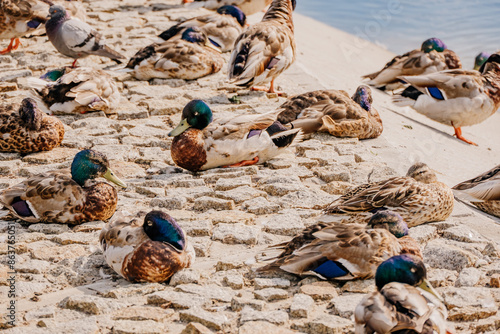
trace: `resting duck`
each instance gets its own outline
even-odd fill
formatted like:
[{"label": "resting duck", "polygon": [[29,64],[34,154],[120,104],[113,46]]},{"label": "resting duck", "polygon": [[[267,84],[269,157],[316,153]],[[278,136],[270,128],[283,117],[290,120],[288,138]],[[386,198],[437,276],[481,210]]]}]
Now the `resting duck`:
[{"label": "resting duck", "polygon": [[203,7],[211,10],[215,10],[219,8],[224,5],[229,5],[238,6],[246,15],[250,15],[264,10],[273,0],[183,0],[183,3],[193,3],[189,6],[194,7]]},{"label": "resting duck", "polygon": [[91,182],[98,177],[103,177],[121,187],[127,187],[113,172],[109,167],[108,161],[105,155],[93,150],[83,150],[76,154],[71,166],[71,172],[63,170],[43,173],[29,178],[21,183],[0,192],[0,203],[10,210],[13,215],[20,219],[30,223],[58,223],[79,224],[84,222],[109,219],[115,212],[117,204],[117,190],[109,184],[104,182]]},{"label": "resting duck", "polygon": [[102,111],[108,114],[112,113],[119,104],[121,97],[119,90],[111,76],[102,70],[86,67],[70,68],[69,67],[50,71],[43,75],[41,79],[35,78],[28,78],[27,85],[34,89],[50,113],[57,114],[70,114]]},{"label": "resting duck", "polygon": [[383,69],[377,72],[363,76],[363,78],[371,79],[366,83],[382,90],[392,91],[400,88],[404,88],[404,84],[400,81],[398,77],[403,76],[409,76],[427,74],[449,69],[460,69],[462,66],[459,58],[456,53],[448,49],[444,43],[439,38],[431,38],[423,42],[421,48],[406,53],[402,55],[397,56],[387,63]]},{"label": "resting duck", "polygon": [[490,54],[485,52],[481,52],[475,57],[474,68],[472,69],[477,70],[479,70],[482,66],[488,59],[491,55]]},{"label": "resting duck", "polygon": [[354,313],[356,334],[378,333],[382,334],[391,333],[432,333],[439,334],[452,333],[447,327],[447,309],[438,293],[432,287],[426,278],[427,272],[422,260],[412,255],[402,254],[391,258],[383,262],[376,271],[375,280],[378,291],[368,294],[356,307]]},{"label": "resting duck", "polygon": [[126,67],[138,80],[148,80],[154,78],[175,78],[189,80],[197,79],[220,71],[224,63],[224,59],[219,49],[213,45],[205,34],[199,27],[190,27],[183,31],[181,39],[167,41],[160,44],[153,44],[142,49],[131,58]]},{"label": "resting duck", "polygon": [[20,45],[20,38],[34,32],[44,24],[46,20],[48,5],[48,1],[34,0],[2,0],[0,3],[0,39],[10,39],[10,43],[6,49],[0,51],[0,54],[5,54],[17,49]]},{"label": "resting duck", "polygon": [[[327,216],[320,218],[327,222],[329,218],[333,221],[354,219],[358,220],[362,217],[369,217],[375,212],[382,209],[388,209],[401,215],[410,228],[427,222],[442,221],[449,217],[454,207],[454,199],[452,190],[444,184],[438,181],[434,172],[425,163],[417,163],[409,168],[406,177],[396,177],[382,181],[358,186],[351,189],[345,194],[330,204],[325,210]],[[354,217],[344,217],[350,214]]]},{"label": "resting duck", "polygon": [[134,216],[121,213],[102,229],[99,240],[102,247],[105,259],[109,266],[121,276],[132,282],[163,282],[167,280],[175,273],[180,270],[191,266],[195,259],[194,249],[187,239],[183,230],[171,216],[161,211],[152,211],[147,214],[141,212]]},{"label": "resting duck", "polygon": [[478,145],[463,137],[461,127],[474,125],[482,122],[494,114],[500,106],[500,53],[495,53],[488,58],[479,71],[461,70],[449,70],[421,76],[403,76],[399,78],[411,85],[400,94],[394,97],[394,102],[401,106],[410,106],[418,112],[436,121],[453,127],[457,138],[469,144]]},{"label": "resting duck", "polygon": [[231,118],[212,121],[212,112],[209,106],[201,100],[193,100],[186,105],[182,113],[182,120],[178,126],[168,134],[174,138],[171,147],[172,160],[179,166],[193,172],[219,167],[236,167],[262,163],[281,153],[283,149],[300,141],[301,137],[300,129],[286,130],[280,123],[276,122],[277,112],[254,115],[242,115]]},{"label": "resting duck", "polygon": [[223,6],[217,9],[217,13],[199,16],[182,22],[175,25],[162,33],[159,36],[163,41],[182,38],[181,32],[190,27],[197,27],[206,34],[210,42],[217,47],[223,52],[231,51],[237,38],[241,34],[246,23],[246,16],[237,6]]},{"label": "resting duck", "polygon": [[415,240],[408,236],[408,227],[399,214],[389,211],[381,211],[372,216],[368,224],[320,223],[307,228],[300,234],[288,242],[274,246],[273,248],[283,250],[274,262],[259,269],[260,272],[276,269],[280,269],[298,275],[314,275],[324,279],[346,280],[359,279],[368,279],[374,276],[377,266],[383,261],[393,256],[403,253],[413,254],[422,258],[421,250]]},{"label": "resting duck", "polygon": [[47,115],[37,107],[36,102],[30,98],[24,98],[20,106],[18,112],[14,112],[14,108],[10,106],[4,108],[0,107],[0,152],[8,152],[29,153],[43,151],[48,151],[60,145],[64,137],[65,130],[61,121],[55,117]]},{"label": "resting duck", "polygon": [[304,134],[319,132],[327,132],[336,137],[353,137],[361,139],[376,138],[382,133],[383,129],[382,121],[379,114],[372,106],[372,97],[370,87],[363,85],[358,87],[351,99],[346,92],[341,90],[323,90],[306,93],[292,97],[279,108],[281,111],[277,120],[291,128],[301,128]]},{"label": "resting duck", "polygon": [[[239,86],[250,87],[255,90],[264,90],[270,93],[276,93],[281,94],[281,92],[275,91],[274,85],[274,81],[280,74],[291,66],[295,60],[296,56],[296,47],[294,35],[294,30],[292,14],[296,4],[296,0],[273,0],[272,4],[264,16],[261,22],[251,26],[244,31],[236,41],[229,63],[229,78],[231,82]],[[264,84],[271,82],[270,88],[260,87],[256,86]]]},{"label": "resting duck", "polygon": [[461,183],[452,188],[457,197],[462,198],[469,201],[478,208],[483,211],[495,216],[500,217],[500,164],[494,168],[470,180]]}]

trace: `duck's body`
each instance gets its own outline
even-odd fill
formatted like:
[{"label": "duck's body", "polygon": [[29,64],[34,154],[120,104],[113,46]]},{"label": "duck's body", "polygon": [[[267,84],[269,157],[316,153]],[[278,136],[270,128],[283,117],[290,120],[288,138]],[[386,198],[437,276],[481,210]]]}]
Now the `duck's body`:
[{"label": "duck's body", "polygon": [[372,217],[368,225],[364,224],[320,223],[309,227],[289,242],[274,246],[274,248],[283,250],[274,262],[258,270],[265,271],[279,268],[280,269],[298,275],[315,275],[325,279],[346,280],[372,278],[379,264],[391,257],[403,253],[413,254],[422,258],[418,244],[408,236],[408,228],[399,215],[388,211],[381,211]]},{"label": "duck's body", "polygon": [[0,152],[12,152],[27,153],[43,151],[48,151],[60,145],[64,137],[64,127],[61,121],[54,117],[47,115],[38,109],[34,100],[28,98],[23,100],[18,112],[17,112],[10,106],[6,108],[0,108]]},{"label": "duck's body", "polygon": [[165,79],[172,78],[191,80],[197,79],[220,71],[224,63],[224,59],[221,54],[209,41],[206,35],[198,27],[190,27],[185,30],[181,39],[169,40],[160,44],[153,44],[142,49],[130,60],[127,66],[131,71],[135,78],[142,80],[148,80],[154,78],[161,78]]},{"label": "duck's body", "polygon": [[400,94],[394,98],[394,102],[401,106],[410,106],[418,112],[440,123],[454,127],[456,137],[470,144],[474,143],[462,137],[461,127],[474,125],[482,122],[494,114],[500,106],[500,54],[493,54],[483,66],[481,72],[464,70],[449,70],[421,76],[399,77],[411,85]]},{"label": "duck's body", "polygon": [[48,4],[46,2],[38,0],[2,0],[0,3],[0,39],[11,39],[10,43],[8,47],[0,52],[0,54],[5,54],[17,49],[20,44],[19,38],[34,32],[41,27],[42,24],[46,22],[46,12],[48,8]]},{"label": "duck's body", "polygon": [[356,220],[363,216],[367,219],[376,211],[384,208],[399,213],[410,228],[427,222],[442,221],[449,217],[454,207],[454,199],[452,190],[444,184],[438,181],[434,173],[424,163],[418,163],[410,168],[406,177],[397,177],[374,183],[361,185],[350,190],[344,195],[330,204],[325,210],[327,216],[323,217],[325,221],[351,219],[345,215],[352,215]]},{"label": "duck's body", "polygon": [[[274,81],[280,74],[291,66],[295,60],[296,56],[296,48],[292,16],[295,0],[274,0],[261,22],[253,25],[246,29],[235,42],[235,46],[229,62],[229,77],[230,81],[239,86],[250,87],[265,84],[272,82],[268,91],[274,93]],[[261,88],[253,87],[260,90]]]},{"label": "duck's body", "polygon": [[232,6],[223,6],[217,10],[217,13],[199,16],[182,22],[177,24],[160,34],[159,37],[164,41],[169,40],[180,39],[184,30],[190,27],[197,27],[206,34],[211,43],[220,48],[222,52],[232,51],[235,41],[242,32],[246,22],[246,15],[236,7]]},{"label": "duck's body", "polygon": [[440,297],[426,280],[426,269],[421,260],[408,255],[400,255],[392,258],[381,264],[377,270],[375,278],[378,291],[368,294],[357,306],[354,312],[356,334],[369,334],[404,333],[441,334],[450,333],[447,329],[447,310]]},{"label": "duck's body", "polygon": [[450,69],[457,69],[461,68],[461,63],[459,58],[453,51],[449,50],[443,42],[436,38],[432,38],[423,42],[421,49],[417,49],[401,55],[397,56],[387,63],[383,69],[374,73],[363,76],[368,79],[367,84],[371,85],[383,90],[395,90],[404,87],[404,83],[401,82],[398,77],[403,76],[407,76],[422,75]]},{"label": "duck's body", "polygon": [[111,76],[104,71],[87,67],[80,67],[76,68],[67,68],[51,71],[41,77],[50,81],[34,78],[28,78],[28,85],[35,89],[50,113],[57,114],[70,114],[102,111],[108,114],[112,113],[119,105],[121,97],[119,90]]},{"label": "duck's body", "polygon": [[478,176],[470,180],[461,183],[452,188],[454,192],[457,196],[469,201],[481,210],[495,216],[500,217],[500,165],[499,165],[485,173]]},{"label": "duck's body", "polygon": [[176,272],[191,265],[194,261],[195,257],[194,249],[187,240],[184,233],[174,219],[165,213],[158,211],[153,211],[147,214],[141,212],[134,216],[125,214],[120,214],[104,227],[99,238],[106,262],[120,275],[131,282],[163,282],[167,280]]},{"label": "duck's body", "polygon": [[[116,210],[117,202],[117,192],[115,188],[107,183],[90,181],[93,177],[102,176],[119,185],[125,187],[124,183],[115,176],[108,166],[107,158],[100,153],[90,150],[85,150],[77,154],[71,168],[71,174],[66,171],[56,171],[44,173],[34,176],[18,184],[0,192],[0,202],[12,212],[18,218],[31,223],[41,222],[46,223],[58,223],[79,224],[85,222],[97,220],[108,220]],[[92,176],[86,176],[90,171],[96,171]]]},{"label": "duck's body", "polygon": [[[229,5],[238,6],[246,15],[250,15],[256,13],[265,9],[273,0],[194,0],[194,3],[190,6],[197,7],[201,6],[208,9],[212,10],[216,10],[222,6]],[[185,3],[193,2],[193,0],[183,0],[184,4]]]},{"label": "duck's body", "polygon": [[[278,112],[274,112],[260,115],[245,115],[219,120],[212,122],[212,115],[209,107],[201,101],[197,100],[188,103],[183,112],[183,119],[177,128],[168,135],[175,137],[171,147],[171,155],[175,163],[181,167],[194,172],[224,166],[231,166],[242,162],[246,165],[256,163],[262,163],[281,153],[283,149],[297,142],[300,138],[300,129],[286,130],[275,123]],[[205,119],[199,122],[196,118],[205,114]]]},{"label": "duck's body", "polygon": [[289,124],[294,128],[301,128],[305,134],[316,132],[326,132],[337,137],[353,137],[361,139],[376,138],[382,133],[383,129],[382,121],[378,112],[371,106],[372,100],[370,88],[366,86],[360,86],[351,99],[345,91],[333,90],[325,90],[315,91],[295,96],[291,98],[280,107],[281,112],[278,117],[278,121],[284,124]]}]

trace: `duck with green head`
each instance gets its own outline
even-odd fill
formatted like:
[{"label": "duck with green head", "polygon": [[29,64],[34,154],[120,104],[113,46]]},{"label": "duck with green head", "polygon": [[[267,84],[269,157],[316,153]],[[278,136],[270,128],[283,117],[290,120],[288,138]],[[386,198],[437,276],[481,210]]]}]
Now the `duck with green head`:
[{"label": "duck with green head", "polygon": [[132,282],[163,282],[167,280],[176,272],[191,265],[195,259],[195,253],[184,232],[174,218],[162,211],[152,211],[147,214],[143,211],[133,215],[123,212],[117,214],[110,223],[105,226],[101,232],[99,239],[102,247],[105,259],[109,266],[121,276]]},{"label": "duck with green head", "polygon": [[166,79],[173,78],[189,80],[197,79],[220,71],[225,61],[221,53],[220,48],[211,43],[206,34],[197,26],[186,28],[182,33],[178,39],[171,39],[161,43],[154,43],[138,51],[129,61],[126,67],[128,71],[132,73],[136,79],[143,80],[149,80],[155,78],[161,78]]},{"label": "duck with green head", "polygon": [[405,84],[397,77],[402,76],[409,76],[426,74],[451,69],[459,69],[462,67],[460,59],[453,51],[448,49],[445,43],[441,40],[437,38],[430,38],[423,42],[420,49],[416,49],[401,55],[394,57],[391,61],[386,64],[382,70],[363,76],[363,78],[370,79],[366,83],[379,89],[384,90],[393,91],[405,87]]},{"label": "duck with green head", "polygon": [[169,133],[169,136],[174,137],[171,148],[172,158],[177,165],[193,172],[224,166],[236,167],[265,162],[279,154],[287,147],[294,144],[301,139],[301,129],[286,130],[280,123],[276,121],[278,112],[253,115],[242,115],[225,119],[212,120],[212,111],[206,103],[200,100],[193,100],[186,105],[182,113],[182,119],[179,125]]},{"label": "duck with green head", "polygon": [[452,333],[447,328],[447,309],[438,293],[433,289],[427,279],[427,271],[421,259],[412,255],[404,254],[390,258],[383,262],[377,269],[375,277],[377,291],[365,296],[354,312],[356,334],[375,333],[383,334],[388,333],[434,333],[439,334]]},{"label": "duck with green head", "polygon": [[492,55],[486,52],[480,52],[475,58],[474,66],[473,69],[475,70],[479,70],[482,66],[488,59],[488,58]]},{"label": "duck with green head", "polygon": [[14,107],[11,105],[4,107],[0,107],[0,152],[8,152],[29,153],[43,151],[48,151],[60,145],[64,137],[65,130],[61,121],[55,117],[46,114],[38,108],[36,101],[30,98],[24,98],[17,112],[14,111]]},{"label": "duck with green head", "polygon": [[22,220],[32,223],[40,222],[47,223],[58,223],[79,224],[84,222],[109,219],[115,212],[117,205],[117,190],[109,184],[104,182],[94,182],[95,178],[102,177],[125,189],[125,183],[120,180],[109,167],[109,163],[105,155],[93,150],[84,150],[77,153],[72,163],[70,172],[62,170],[43,173],[32,177],[18,184],[0,192],[0,202],[11,211],[13,215]]},{"label": "duck with green head", "polygon": [[368,224],[318,223],[307,228],[301,233],[288,242],[271,247],[282,251],[273,262],[259,269],[260,272],[279,269],[298,275],[314,275],[324,279],[337,280],[368,279],[374,276],[377,266],[383,261],[392,256],[404,253],[414,255],[422,258],[420,248],[414,239],[408,236],[408,227],[399,214],[389,211],[380,211],[371,218]]}]

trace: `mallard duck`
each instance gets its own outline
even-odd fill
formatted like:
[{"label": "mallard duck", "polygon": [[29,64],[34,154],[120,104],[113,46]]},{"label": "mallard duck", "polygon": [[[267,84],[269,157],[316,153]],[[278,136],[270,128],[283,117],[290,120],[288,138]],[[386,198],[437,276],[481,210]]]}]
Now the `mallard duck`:
[{"label": "mallard duck", "polygon": [[391,258],[383,262],[377,269],[375,277],[377,291],[367,295],[357,306],[354,311],[355,323],[355,334],[377,333],[381,334],[394,333],[418,333],[439,334],[452,333],[447,328],[447,309],[438,293],[434,290],[426,278],[427,272],[422,260],[412,255],[402,254]]},{"label": "mallard duck", "polygon": [[70,68],[68,67],[60,69],[49,71],[40,78],[31,78],[27,79],[28,86],[35,89],[38,95],[45,105],[50,113],[57,114],[69,114],[102,111],[108,114],[113,112],[120,103],[121,95],[112,77],[102,70],[86,67]]},{"label": "mallard duck", "polygon": [[191,265],[195,259],[194,249],[187,239],[183,230],[171,216],[161,211],[152,211],[148,213],[141,212],[134,216],[124,213],[117,214],[101,231],[99,240],[103,250],[105,260],[112,269],[130,282],[163,282],[167,280],[176,272]]},{"label": "mallard duck", "polygon": [[220,48],[222,52],[231,51],[237,38],[241,34],[246,23],[246,16],[237,6],[223,6],[217,9],[217,13],[204,15],[200,16],[184,21],[173,26],[159,35],[160,39],[164,41],[174,39],[174,38],[178,39],[182,36],[181,32],[190,27],[198,27],[205,33],[212,44]]},{"label": "mallard duck", "polygon": [[452,188],[457,197],[462,198],[469,201],[481,210],[495,216],[500,217],[500,165],[499,165],[485,173],[478,176],[470,180],[461,183]]},{"label": "mallard duck", "polygon": [[10,43],[6,49],[0,51],[0,54],[5,54],[17,49],[20,44],[20,38],[39,29],[46,21],[46,11],[48,7],[48,2],[39,0],[2,0],[0,3],[0,39],[10,39]]},{"label": "mallard duck", "polygon": [[409,253],[423,258],[417,242],[408,236],[408,227],[399,214],[389,211],[381,211],[372,216],[368,224],[319,223],[308,228],[289,242],[277,245],[272,248],[283,250],[274,262],[259,269],[260,272],[276,269],[280,269],[298,275],[315,275],[324,279],[347,280],[372,278],[378,265],[383,261],[395,255],[403,253]]},{"label": "mallard duck", "polygon": [[473,69],[475,70],[479,70],[481,67],[488,59],[491,55],[490,54],[485,52],[480,52],[475,58],[474,66]]},{"label": "mallard duck", "polygon": [[[261,22],[251,26],[244,31],[237,39],[229,63],[229,78],[231,82],[239,86],[251,87],[255,90],[265,90],[271,93],[275,93],[282,94],[274,90],[274,81],[280,74],[291,66],[295,60],[296,56],[296,48],[292,15],[296,3],[295,0],[273,0],[270,7],[264,16]],[[261,85],[271,82],[270,88],[260,87],[256,85]]]},{"label": "mallard duck", "polygon": [[292,97],[279,108],[281,111],[277,120],[291,128],[301,128],[305,134],[316,132],[327,132],[336,137],[356,137],[360,139],[375,138],[379,136],[383,130],[382,121],[379,114],[372,106],[372,97],[370,87],[363,85],[358,87],[351,99],[346,92],[341,90],[323,90],[306,93]]},{"label": "mallard duck", "polygon": [[243,115],[212,122],[212,111],[206,103],[200,100],[193,100],[186,105],[182,113],[182,120],[178,126],[168,134],[174,138],[171,147],[172,160],[179,166],[193,172],[224,166],[231,167],[245,166],[264,162],[281,153],[283,149],[298,142],[301,138],[300,129],[287,130],[276,120],[278,112],[254,115]]},{"label": "mallard duck", "polygon": [[71,17],[64,7],[60,5],[52,5],[49,10],[49,19],[44,26],[49,40],[56,49],[62,54],[68,57],[75,59],[72,65],[74,68],[78,59],[93,55],[109,58],[118,61],[126,57],[104,44],[101,40],[101,35],[87,23]]},{"label": "mallard duck", "polygon": [[113,172],[109,167],[108,161],[105,155],[93,150],[83,150],[76,154],[71,166],[71,173],[65,170],[48,172],[34,176],[18,184],[0,192],[0,201],[13,215],[22,220],[32,223],[42,222],[47,223],[58,223],[79,224],[84,222],[109,219],[115,212],[117,204],[117,190],[109,184],[104,182],[91,182],[98,177],[103,177],[121,187],[127,187]]},{"label": "mallard duck", "polygon": [[183,0],[183,3],[194,3],[189,6],[194,7],[203,7],[211,10],[215,10],[225,5],[229,5],[238,6],[246,15],[250,15],[256,13],[265,9],[273,0]]},{"label": "mallard duck", "polygon": [[500,106],[500,54],[496,53],[489,57],[479,71],[459,70],[449,70],[421,76],[403,76],[399,78],[411,85],[399,95],[394,96],[394,102],[400,106],[410,106],[418,112],[436,121],[453,127],[457,138],[469,144],[478,145],[463,137],[461,127],[477,124],[482,122],[494,114]]},{"label": "mallard duck", "polygon": [[397,78],[401,76],[407,76],[427,74],[449,69],[460,69],[462,65],[460,60],[456,53],[448,49],[444,43],[439,38],[431,38],[423,42],[421,48],[406,53],[402,55],[397,56],[387,63],[383,69],[377,72],[363,76],[363,78],[368,78],[367,84],[383,90],[395,90],[404,87],[404,84]]},{"label": "mallard duck", "polygon": [[[328,216],[321,218],[327,221],[329,217],[334,221],[338,219],[342,220],[346,219],[341,215],[353,215],[353,219],[360,219],[360,216],[370,217],[372,213],[382,209],[387,209],[400,214],[410,228],[427,222],[442,221],[449,217],[454,207],[454,199],[452,190],[444,184],[438,181],[434,172],[425,163],[417,163],[409,168],[406,177],[395,177],[383,181],[361,185],[351,189],[345,194],[330,204],[325,210]],[[334,214],[339,214],[338,218]]]},{"label": "mallard duck", "polygon": [[204,33],[197,27],[190,27],[183,31],[181,39],[167,41],[160,44],[155,43],[144,48],[137,52],[135,56],[131,58],[126,67],[132,72],[135,77],[140,80],[148,80],[154,78],[174,78],[192,80],[200,78],[220,71],[224,63],[224,59],[219,49],[212,44]]},{"label": "mallard duck", "polygon": [[30,98],[24,98],[17,113],[12,106],[0,108],[0,152],[12,152],[27,153],[43,151],[48,151],[60,145],[64,137],[65,130],[62,122],[55,117],[47,115],[37,107],[36,102]]}]

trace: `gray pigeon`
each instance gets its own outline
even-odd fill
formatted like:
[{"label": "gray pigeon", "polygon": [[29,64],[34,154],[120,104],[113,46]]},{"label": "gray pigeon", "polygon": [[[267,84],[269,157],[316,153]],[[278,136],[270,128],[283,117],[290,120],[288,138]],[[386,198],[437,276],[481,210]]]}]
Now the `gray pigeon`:
[{"label": "gray pigeon", "polygon": [[90,55],[94,55],[106,57],[116,60],[125,58],[124,56],[105,45],[101,44],[101,35],[89,25],[77,19],[72,19],[63,7],[59,5],[52,5],[49,10],[49,19],[45,25],[47,35],[50,41],[59,52],[74,59],[73,66],[74,67],[78,59],[86,57]]}]

